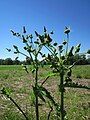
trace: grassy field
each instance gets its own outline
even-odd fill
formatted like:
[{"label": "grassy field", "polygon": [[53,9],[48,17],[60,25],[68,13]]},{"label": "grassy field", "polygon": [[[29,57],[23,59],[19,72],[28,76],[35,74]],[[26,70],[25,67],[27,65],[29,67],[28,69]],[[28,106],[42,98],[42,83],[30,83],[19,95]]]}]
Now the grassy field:
[{"label": "grassy field", "polygon": [[[27,74],[23,69],[22,71],[22,66],[14,66],[10,65],[12,66],[0,66],[0,88],[1,90],[4,86],[10,89],[12,98],[14,98],[18,104],[25,112],[30,118],[30,120],[35,120],[35,115],[33,103],[35,97],[34,96],[32,90],[32,85],[34,81],[34,78],[32,74]],[[67,88],[65,94],[65,108],[67,112],[67,116],[68,120],[90,120],[90,90],[78,89]],[[17,109],[12,102],[1,94],[0,95],[0,120],[25,120],[23,117],[23,116]],[[90,88],[90,66],[88,65],[84,65],[82,66],[76,66],[73,68],[72,77],[73,81],[78,81],[78,82],[89,86]],[[58,103],[59,99],[60,98],[56,97],[58,94],[57,87],[58,89],[57,83],[58,85],[58,76],[54,76],[56,77],[50,77],[52,78],[48,79],[47,83],[45,83],[45,87],[51,92],[53,97],[55,97],[55,99]],[[46,120],[48,114],[49,108],[47,104],[42,103],[43,105],[39,107],[40,111],[40,120]],[[49,67],[47,66],[46,65],[44,69],[41,68],[39,74],[39,82],[41,83],[45,78],[45,77],[48,73]],[[56,118],[54,110],[51,115],[51,116],[50,120],[55,120]],[[31,68],[31,66],[28,67]]]}]

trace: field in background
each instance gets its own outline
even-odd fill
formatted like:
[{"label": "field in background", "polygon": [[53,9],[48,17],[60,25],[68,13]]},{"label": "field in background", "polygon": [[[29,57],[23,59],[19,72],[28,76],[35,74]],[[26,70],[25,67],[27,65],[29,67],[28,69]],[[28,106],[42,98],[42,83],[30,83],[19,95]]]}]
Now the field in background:
[{"label": "field in background", "polygon": [[[34,115],[34,105],[33,107],[34,96],[32,92],[32,85],[34,80],[32,74],[27,74],[22,68],[22,66],[5,66],[1,65],[0,68],[0,90],[5,86],[10,89],[11,93],[11,95],[26,113],[31,119],[29,120],[34,120],[35,116]],[[90,90],[78,89],[67,88],[65,94],[65,108],[67,111],[67,118],[70,120],[90,120]],[[11,101],[6,98],[1,94],[0,95],[0,120],[24,120],[23,116],[21,114],[13,104]],[[73,67],[72,75],[72,79],[77,82],[77,81],[83,84],[85,84],[89,86],[90,88],[90,65],[85,65],[79,66],[80,65]],[[49,78],[46,84],[45,82],[45,87],[51,91],[53,96],[57,101],[58,103],[59,98],[56,98],[56,97],[58,93],[57,88],[58,78],[59,80],[58,76],[56,76]],[[44,80],[46,75],[48,74],[49,66],[46,66],[42,69],[41,67],[39,74],[39,81],[40,83]],[[45,105],[40,106],[40,111],[42,111],[40,117],[41,115],[41,120],[45,118],[46,119],[49,109],[48,105],[47,104]],[[54,120],[56,119],[53,111],[52,114],[52,115],[50,120]],[[33,66],[29,66],[29,70],[31,70],[31,67]],[[43,111],[43,115],[42,113]]]}]

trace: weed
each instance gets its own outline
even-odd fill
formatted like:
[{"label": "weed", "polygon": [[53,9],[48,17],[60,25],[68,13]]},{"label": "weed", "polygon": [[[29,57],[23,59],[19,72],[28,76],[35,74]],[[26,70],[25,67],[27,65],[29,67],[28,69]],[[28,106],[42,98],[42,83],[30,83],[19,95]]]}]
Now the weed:
[{"label": "weed", "polygon": [[[68,62],[69,58],[79,53],[81,44],[78,44],[74,51],[74,46],[72,46],[70,50],[68,50],[69,38],[70,28],[67,28],[66,26],[64,33],[65,33],[67,38],[60,44],[58,45],[55,41],[52,45],[52,41],[51,34],[53,34],[53,32],[51,32],[48,34],[46,29],[44,26],[44,33],[45,34],[41,35],[35,31],[35,34],[37,38],[33,42],[33,38],[32,34],[26,34],[26,30],[24,26],[23,29],[23,34],[17,33],[11,30],[11,31],[13,35],[22,39],[23,44],[25,45],[23,49],[26,51],[27,51],[28,55],[24,53],[22,53],[16,45],[13,45],[15,54],[21,54],[30,59],[31,60],[32,68],[31,70],[34,75],[34,80],[32,85],[32,89],[35,99],[36,100],[33,100],[33,103],[35,107],[35,115],[36,120],[42,119],[42,116],[39,110],[39,106],[43,105],[42,104],[38,102],[42,101],[42,103],[46,103],[49,108],[48,114],[47,117],[48,120],[50,119],[50,116],[53,120],[52,116],[54,115],[51,116],[53,109],[56,113],[55,117],[59,120],[70,119],[67,117],[67,113],[64,107],[64,98],[66,90],[65,89],[70,87],[75,88],[81,88],[90,89],[88,86],[84,85],[81,84],[77,82],[73,82],[71,77],[72,73],[72,69],[78,61],[75,61],[72,65],[68,66]],[[50,91],[46,88],[44,86],[48,79],[53,76],[59,76],[57,87],[58,85],[58,93],[56,97],[58,97],[59,98],[58,103],[52,95]],[[39,82],[39,80],[40,67],[43,67],[43,63],[46,61],[49,65],[50,64],[51,71],[46,76],[45,74],[45,78],[43,81]],[[11,96],[9,90],[8,91],[5,87],[2,89],[2,93],[8,97],[16,106],[27,120],[29,119],[27,115],[15,101]],[[72,98],[74,102],[74,103],[69,103],[74,105],[74,109],[71,109],[72,116],[73,118],[75,117],[75,113],[77,113],[77,105],[75,105],[73,104],[77,101],[76,96]],[[30,72],[28,69],[26,65],[22,65],[23,68],[26,72],[28,75]],[[45,54],[42,52],[42,48],[44,47],[48,50],[48,54]],[[25,89],[18,89],[22,92],[20,93],[26,92]],[[41,55],[42,59],[43,60],[39,61],[39,55]],[[7,49],[9,52],[13,50],[7,48]],[[86,117],[86,109],[84,109],[85,115]],[[79,79],[82,76],[78,74]],[[40,75],[41,79],[42,78],[44,77],[44,75],[42,76]],[[79,115],[75,118],[78,119]],[[57,49],[56,47],[58,47],[58,51]],[[85,108],[84,105],[83,108]],[[33,97],[31,98],[33,99]]]}]

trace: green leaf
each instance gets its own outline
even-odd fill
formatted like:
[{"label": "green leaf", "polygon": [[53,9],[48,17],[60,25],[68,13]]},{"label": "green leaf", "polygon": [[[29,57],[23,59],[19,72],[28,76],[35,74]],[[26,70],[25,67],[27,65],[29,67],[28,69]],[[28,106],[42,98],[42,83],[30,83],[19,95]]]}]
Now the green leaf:
[{"label": "green leaf", "polygon": [[56,104],[57,103],[53,100],[55,99],[53,98],[48,90],[42,86],[40,86],[40,89],[44,92],[44,96],[48,98],[55,106]]},{"label": "green leaf", "polygon": [[11,52],[11,49],[6,48],[7,51],[10,52]]},{"label": "green leaf", "polygon": [[43,96],[43,93],[40,87],[41,86],[36,85],[31,87],[33,87],[33,89],[35,96],[37,96],[44,102],[46,102]]},{"label": "green leaf", "polygon": [[27,41],[24,36],[25,35],[22,35],[22,39],[23,43],[26,43]]},{"label": "green leaf", "polygon": [[70,83],[66,82],[64,83],[64,87],[68,87],[79,88],[90,89],[90,87],[88,87],[88,86],[77,83],[73,82],[68,82]]},{"label": "green leaf", "polygon": [[12,46],[16,49],[18,49],[18,47],[14,45]]},{"label": "green leaf", "polygon": [[47,38],[49,42],[52,42],[52,40],[49,34],[48,34]]},{"label": "green leaf", "polygon": [[27,68],[27,66],[22,64],[23,69],[22,67],[22,69],[26,71],[28,74],[29,72]]},{"label": "green leaf", "polygon": [[70,77],[72,72],[72,70],[70,68],[68,72],[67,71],[67,76]]},{"label": "green leaf", "polygon": [[69,57],[73,56],[73,52],[74,46],[72,46],[70,50],[67,54],[68,58]]},{"label": "green leaf", "polygon": [[4,87],[3,88],[1,91],[2,91],[2,94],[6,95],[8,98],[10,94],[10,91]]}]

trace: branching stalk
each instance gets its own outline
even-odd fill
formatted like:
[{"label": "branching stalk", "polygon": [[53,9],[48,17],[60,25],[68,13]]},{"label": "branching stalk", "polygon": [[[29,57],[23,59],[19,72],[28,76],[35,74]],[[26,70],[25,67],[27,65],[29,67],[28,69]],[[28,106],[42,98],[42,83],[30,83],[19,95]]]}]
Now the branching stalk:
[{"label": "branching stalk", "polygon": [[23,111],[13,99],[9,96],[8,98],[12,101],[19,110],[23,115],[26,119],[27,120],[29,120],[25,113]]}]

